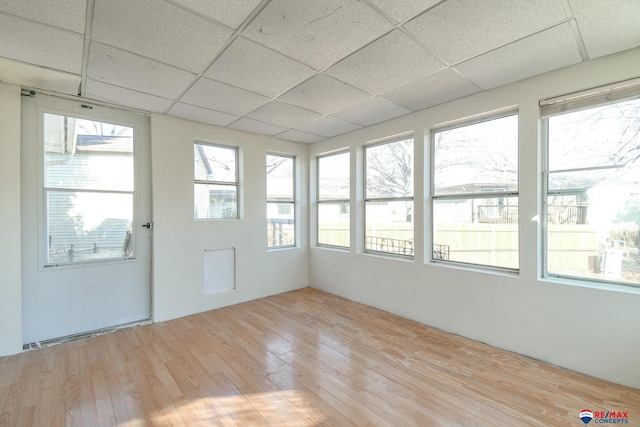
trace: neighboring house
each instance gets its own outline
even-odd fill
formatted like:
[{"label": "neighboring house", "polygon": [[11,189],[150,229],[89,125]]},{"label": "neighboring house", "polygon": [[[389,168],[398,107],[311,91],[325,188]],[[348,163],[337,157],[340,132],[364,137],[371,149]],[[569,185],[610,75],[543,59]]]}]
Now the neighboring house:
[{"label": "neighboring house", "polygon": [[[194,195],[194,208],[195,218],[236,218],[236,212],[237,208],[236,199],[236,189],[225,186],[207,185],[195,186]],[[195,162],[194,160],[195,175],[199,177],[206,177],[213,180],[214,168],[201,145],[195,145],[194,150]]]},{"label": "neighboring house", "polygon": [[[88,254],[100,252],[102,257],[119,257],[131,255],[131,209],[122,209],[120,214],[112,209],[107,209],[95,200],[95,193],[88,191],[69,191],[69,187],[81,190],[102,190],[100,171],[124,171],[121,175],[122,182],[127,182],[126,170],[132,170],[131,165],[133,158],[130,147],[130,137],[90,135],[77,135],[77,141],[70,155],[48,146],[46,154],[47,170],[46,182],[49,189],[47,202],[48,214],[48,232],[49,262],[62,262],[94,257]],[[55,191],[59,188],[66,191]]]}]

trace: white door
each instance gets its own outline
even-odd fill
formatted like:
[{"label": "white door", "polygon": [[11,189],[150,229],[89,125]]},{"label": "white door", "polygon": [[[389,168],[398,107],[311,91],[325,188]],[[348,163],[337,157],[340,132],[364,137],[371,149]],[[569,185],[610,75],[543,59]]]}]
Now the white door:
[{"label": "white door", "polygon": [[149,319],[151,315],[151,210],[149,120],[146,116],[41,94],[32,98],[23,96],[22,111],[21,194],[22,202],[23,341],[26,344],[58,338]]}]

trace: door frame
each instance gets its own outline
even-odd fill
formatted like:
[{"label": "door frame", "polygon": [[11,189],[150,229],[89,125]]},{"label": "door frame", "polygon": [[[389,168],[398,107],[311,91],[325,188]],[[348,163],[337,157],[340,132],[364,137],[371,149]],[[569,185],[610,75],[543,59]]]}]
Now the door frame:
[{"label": "door frame", "polygon": [[[152,223],[153,206],[152,202],[150,120],[148,116],[75,98],[60,97],[37,92],[36,97],[23,97],[21,113],[23,119],[21,149],[22,177],[21,202],[23,215],[22,238],[23,296],[23,344],[89,333],[97,330],[110,329],[125,325],[147,323],[153,321],[153,232],[151,228],[143,229],[142,224]],[[134,173],[132,233],[134,249],[133,257],[78,262],[49,265],[47,256],[46,195],[44,179],[44,112],[132,127],[134,131]],[[97,323],[95,328],[86,328],[80,325],[76,328],[72,328],[58,337],[35,338],[28,326],[30,313],[25,287],[30,285],[29,281],[42,280],[49,272],[80,271],[85,272],[94,267],[103,269],[120,264],[124,266],[136,266],[145,272],[146,311],[146,315],[111,324]],[[23,214],[35,208],[35,213]],[[30,198],[36,193],[37,202]],[[37,227],[33,227],[33,221],[37,221]]]}]

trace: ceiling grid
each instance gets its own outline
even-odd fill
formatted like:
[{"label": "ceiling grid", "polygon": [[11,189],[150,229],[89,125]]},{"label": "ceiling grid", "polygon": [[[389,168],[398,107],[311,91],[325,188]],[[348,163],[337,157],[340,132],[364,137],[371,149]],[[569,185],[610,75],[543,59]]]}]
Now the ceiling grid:
[{"label": "ceiling grid", "polygon": [[570,65],[640,46],[640,2],[636,0],[435,0],[318,0],[309,3],[296,0],[136,0],[60,0],[52,3],[39,0],[0,0],[0,24],[4,31],[0,43],[0,70],[12,70],[0,75],[0,81],[72,96],[82,95],[82,99],[163,114],[304,143],[312,143],[456,99]]}]

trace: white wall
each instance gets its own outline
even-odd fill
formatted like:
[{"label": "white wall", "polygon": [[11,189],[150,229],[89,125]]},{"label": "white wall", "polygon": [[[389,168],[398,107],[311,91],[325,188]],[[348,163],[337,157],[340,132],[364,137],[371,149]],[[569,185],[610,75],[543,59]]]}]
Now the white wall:
[{"label": "white wall", "polygon": [[[151,115],[152,138],[152,173],[154,217],[154,281],[153,300],[155,321],[162,321],[308,286],[308,148],[304,145],[160,115]],[[193,207],[194,190],[193,145],[195,140],[240,147],[241,159],[241,220],[194,220]],[[295,155],[299,164],[298,225],[298,248],[267,251],[266,182],[266,164],[265,157],[267,152]],[[213,249],[230,248],[236,248],[236,289],[225,293],[205,295],[203,281],[203,251]]]},{"label": "white wall", "polygon": [[0,356],[14,354],[22,351],[21,251],[20,166],[20,116],[21,88],[17,86],[0,84],[0,237]]},{"label": "white wall", "polygon": [[[310,157],[347,146],[352,152],[352,194],[357,194],[352,203],[352,248],[348,252],[312,247],[310,254],[310,284],[317,288],[449,331],[574,370],[635,387],[640,386],[640,288],[606,285],[578,286],[574,283],[539,279],[538,257],[541,252],[538,225],[533,218],[537,215],[541,181],[536,160],[540,149],[538,101],[542,99],[640,76],[640,48],[578,65],[468,97],[315,144],[310,147]],[[422,164],[429,164],[427,144],[430,130],[446,123],[493,111],[515,107],[520,111],[520,275],[514,276],[455,268],[426,263],[429,225],[427,203],[429,172]],[[361,146],[367,142],[407,132],[414,132],[416,144],[415,260],[411,261],[362,254],[362,233]],[[311,227],[315,228],[315,208],[311,207]]]}]

